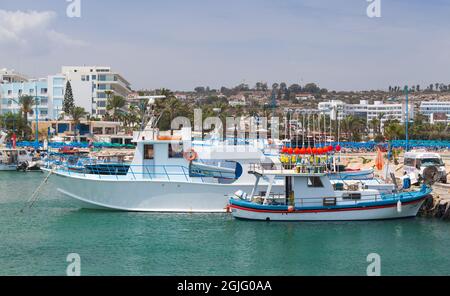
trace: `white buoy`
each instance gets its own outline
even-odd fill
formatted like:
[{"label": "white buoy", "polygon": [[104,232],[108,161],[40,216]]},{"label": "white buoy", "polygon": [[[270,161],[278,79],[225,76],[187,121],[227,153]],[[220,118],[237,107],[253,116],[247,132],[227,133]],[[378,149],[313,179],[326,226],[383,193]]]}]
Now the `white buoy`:
[{"label": "white buoy", "polygon": [[400,213],[402,212],[402,204],[400,200],[397,202],[397,212]]}]

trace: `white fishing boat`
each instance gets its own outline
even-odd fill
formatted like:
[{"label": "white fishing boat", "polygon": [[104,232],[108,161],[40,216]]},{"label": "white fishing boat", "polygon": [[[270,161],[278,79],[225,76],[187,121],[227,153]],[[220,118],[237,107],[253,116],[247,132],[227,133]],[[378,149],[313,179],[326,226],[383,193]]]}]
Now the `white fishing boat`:
[{"label": "white fishing boat", "polygon": [[[390,188],[383,184],[364,184],[365,181],[352,181],[351,184],[332,182],[326,172],[326,168],[321,166],[308,170],[268,170],[256,165],[252,173],[256,176],[255,187],[251,192],[239,191],[230,198],[230,206],[232,214],[235,218],[254,220],[277,221],[329,221],[352,220],[370,220],[415,217],[425,199],[431,192],[430,187],[425,185],[418,191],[397,191],[395,187]],[[267,186],[266,194],[261,195],[257,189],[260,178],[269,178],[274,176],[285,177],[285,189],[283,194],[276,193],[271,191],[271,184]]]},{"label": "white fishing boat", "polygon": [[27,150],[23,149],[1,148],[0,151],[0,171],[14,171],[19,169],[22,167],[26,169],[29,164],[33,162],[33,158]]},{"label": "white fishing boat", "polygon": [[[178,137],[160,136],[157,128],[145,131],[136,132],[134,136],[136,147],[134,158],[125,174],[116,174],[106,175],[72,171],[63,166],[45,169],[53,174],[50,179],[56,186],[61,193],[75,201],[83,208],[89,208],[130,211],[169,212],[223,212],[227,210],[228,194],[241,188],[248,189],[253,188],[255,176],[249,173],[249,164],[256,162],[262,162],[269,166],[277,166],[277,157],[265,157],[264,148],[268,144],[258,142],[242,145],[231,145],[226,142],[192,141],[186,153],[180,151],[186,143]],[[273,183],[273,191],[281,193],[283,189],[283,180],[271,180],[264,178],[258,188],[262,190],[265,184]]]}]

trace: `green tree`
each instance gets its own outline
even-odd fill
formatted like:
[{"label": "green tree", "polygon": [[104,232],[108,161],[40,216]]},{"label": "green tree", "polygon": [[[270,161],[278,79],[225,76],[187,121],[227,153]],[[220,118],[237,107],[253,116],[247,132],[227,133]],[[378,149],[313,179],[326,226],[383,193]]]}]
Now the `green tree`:
[{"label": "green tree", "polygon": [[[19,97],[18,102],[21,107],[21,113],[23,117],[25,124],[28,125],[28,114],[32,112],[33,110],[33,105],[35,104],[35,100],[32,96],[26,95]],[[24,129],[23,131],[23,135],[26,139],[29,136],[28,129]]]},{"label": "green tree", "polygon": [[67,81],[65,89],[65,91],[63,103],[63,110],[66,114],[70,114],[72,109],[75,107],[72,89],[70,81]]},{"label": "green tree", "polygon": [[69,114],[70,114],[74,128],[75,128],[74,133],[74,134],[77,138],[78,136],[79,127],[81,119],[85,117],[87,113],[84,108],[76,106],[71,109]]},{"label": "green tree", "polygon": [[120,110],[125,107],[126,103],[126,99],[121,96],[113,96],[113,97],[108,99],[107,104],[107,110],[112,112],[112,117],[115,122],[119,117],[120,111]]}]

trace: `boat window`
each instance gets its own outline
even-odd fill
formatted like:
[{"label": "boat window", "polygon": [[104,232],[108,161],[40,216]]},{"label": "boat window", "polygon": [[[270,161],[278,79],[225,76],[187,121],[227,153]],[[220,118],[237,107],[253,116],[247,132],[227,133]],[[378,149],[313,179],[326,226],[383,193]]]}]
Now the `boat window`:
[{"label": "boat window", "polygon": [[153,159],[154,159],[154,145],[152,144],[145,144],[144,147],[144,159],[148,160]]},{"label": "boat window", "polygon": [[405,158],[404,160],[404,164],[405,166],[409,166],[413,167],[414,165],[414,159],[412,158]]},{"label": "boat window", "polygon": [[176,145],[170,144],[168,146],[168,157],[171,158],[183,158],[183,148],[182,143]]},{"label": "boat window", "polygon": [[420,160],[420,164],[423,166],[429,166],[433,165],[442,166],[443,164],[442,160],[438,158],[425,158]]},{"label": "boat window", "polygon": [[320,178],[321,177],[309,177],[308,180],[308,187],[323,187],[323,184]]}]

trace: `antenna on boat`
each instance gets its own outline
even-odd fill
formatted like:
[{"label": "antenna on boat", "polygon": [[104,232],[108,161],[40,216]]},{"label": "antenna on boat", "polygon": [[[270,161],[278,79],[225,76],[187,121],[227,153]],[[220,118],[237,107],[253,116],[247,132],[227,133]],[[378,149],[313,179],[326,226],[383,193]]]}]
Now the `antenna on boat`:
[{"label": "antenna on boat", "polygon": [[305,146],[305,114],[306,113],[302,112],[302,148],[306,147]]}]

